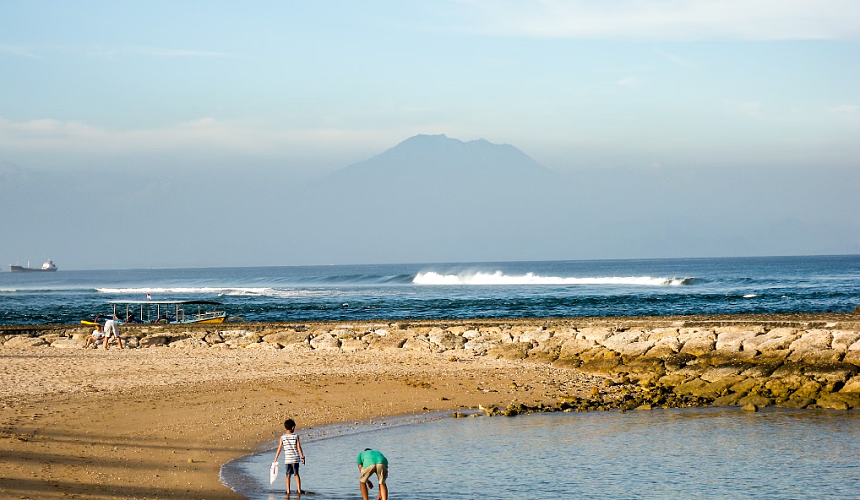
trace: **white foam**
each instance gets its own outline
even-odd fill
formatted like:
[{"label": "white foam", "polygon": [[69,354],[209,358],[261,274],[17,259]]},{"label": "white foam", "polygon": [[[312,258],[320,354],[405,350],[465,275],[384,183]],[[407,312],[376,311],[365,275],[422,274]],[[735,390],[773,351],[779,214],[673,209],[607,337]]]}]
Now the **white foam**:
[{"label": "white foam", "polygon": [[320,295],[316,291],[283,289],[267,287],[135,287],[133,288],[97,288],[96,291],[100,293],[114,294],[214,294],[232,296],[261,296],[277,298],[288,298],[313,295]]},{"label": "white foam", "polygon": [[754,298],[758,296],[757,294],[746,294],[748,295],[744,295],[743,298]]},{"label": "white foam", "polygon": [[583,278],[542,276],[531,273],[515,276],[504,275],[500,270],[493,273],[485,273],[441,274],[432,272],[418,273],[413,280],[413,284],[426,285],[631,285],[654,286],[680,286],[688,282],[687,278],[673,278],[644,276],[638,277],[587,277]]},{"label": "white foam", "polygon": [[0,289],[0,293],[13,293],[18,291],[15,289]]}]

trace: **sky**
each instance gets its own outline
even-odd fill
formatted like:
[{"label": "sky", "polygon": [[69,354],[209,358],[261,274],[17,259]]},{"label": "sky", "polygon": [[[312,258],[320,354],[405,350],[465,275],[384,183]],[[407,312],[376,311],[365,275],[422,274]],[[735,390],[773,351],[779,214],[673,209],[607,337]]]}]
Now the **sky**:
[{"label": "sky", "polygon": [[[860,3],[849,0],[666,0],[570,1],[408,0],[367,2],[153,1],[142,2],[6,0],[0,4],[0,192],[17,222],[0,224],[0,258],[15,260],[49,253],[60,260],[61,246],[49,233],[45,221],[65,208],[51,204],[72,180],[159,178],[203,172],[228,182],[298,185],[377,154],[416,134],[443,134],[460,139],[512,144],[549,168],[576,178],[627,170],[659,171],[666,182],[688,190],[690,171],[709,179],[721,172],[751,171],[773,178],[768,196],[797,196],[806,181],[785,185],[779,171],[802,172],[784,178],[815,179],[834,185],[857,185],[860,163]],[[312,255],[254,259],[236,249],[207,261],[216,265],[315,263]],[[827,247],[836,252],[860,251],[854,225],[839,222],[831,234],[845,244]],[[836,213],[825,193],[808,206],[810,223],[834,219]],[[110,208],[95,203],[75,216],[88,226],[111,219]],[[192,260],[165,257],[110,261],[112,266],[179,265]],[[67,266],[90,267],[104,261],[97,251],[87,258],[80,250],[64,255]],[[194,210],[178,198],[163,200],[138,194],[142,207],[161,202],[187,216]],[[772,245],[755,252],[813,252],[817,249]],[[254,192],[245,188],[234,206],[250,206]],[[523,248],[516,256],[559,257]],[[44,181],[13,184],[19,175]],[[839,199],[839,212],[856,208]],[[351,262],[348,251],[332,260]],[[621,256],[638,257],[635,247]],[[389,258],[409,261],[411,253]]]}]

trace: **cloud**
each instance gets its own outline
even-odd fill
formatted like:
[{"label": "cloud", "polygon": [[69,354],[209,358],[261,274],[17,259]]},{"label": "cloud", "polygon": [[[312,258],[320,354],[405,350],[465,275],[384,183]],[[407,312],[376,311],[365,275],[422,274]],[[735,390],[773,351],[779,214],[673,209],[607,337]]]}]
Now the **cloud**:
[{"label": "cloud", "polygon": [[666,52],[662,50],[656,50],[657,54],[676,65],[681,67],[688,68],[694,68],[698,66],[687,59],[677,55]]},{"label": "cloud", "polygon": [[271,124],[252,121],[220,120],[205,117],[158,128],[127,130],[114,130],[90,126],[82,122],[47,119],[16,121],[0,118],[0,150],[24,152],[73,152],[99,155],[106,154],[164,151],[218,151],[257,155],[278,155],[322,150],[331,150],[355,148],[364,149],[371,145],[388,146],[404,138],[402,130],[354,130],[331,128],[309,129],[280,128]]},{"label": "cloud", "polygon": [[615,83],[620,86],[625,86],[629,87],[638,86],[639,82],[638,78],[631,76],[627,76],[620,79]]},{"label": "cloud", "polygon": [[582,0],[472,0],[455,2],[462,29],[492,35],[561,38],[600,39],[690,40],[809,40],[860,39],[860,2],[853,0],[626,0],[610,1]]},{"label": "cloud", "polygon": [[860,106],[856,105],[840,105],[830,109],[832,112],[844,115],[853,116],[860,114]]},{"label": "cloud", "polygon": [[25,47],[26,46],[0,44],[0,54],[7,54],[22,57],[33,58],[40,59],[41,57],[34,53],[31,48]]},{"label": "cloud", "polygon": [[148,47],[136,48],[135,52],[144,55],[159,57],[231,57],[232,55],[226,52],[177,49],[169,49]]}]

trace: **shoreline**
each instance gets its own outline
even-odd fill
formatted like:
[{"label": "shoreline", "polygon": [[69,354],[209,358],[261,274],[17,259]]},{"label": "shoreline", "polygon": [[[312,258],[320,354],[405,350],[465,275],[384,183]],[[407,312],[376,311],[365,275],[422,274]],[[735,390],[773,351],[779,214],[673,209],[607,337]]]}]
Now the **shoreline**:
[{"label": "shoreline", "polygon": [[538,411],[630,410],[688,405],[772,406],[847,409],[860,407],[860,315],[842,313],[789,315],[438,320],[405,322],[251,323],[211,325],[127,326],[121,333],[140,347],[127,350],[80,350],[89,329],[76,325],[42,325],[0,326],[0,371],[5,382],[0,392],[0,494],[14,498],[243,498],[219,483],[220,466],[229,460],[252,453],[259,445],[277,437],[285,417],[295,418],[301,428],[394,415],[451,412],[480,405],[508,415]]}]

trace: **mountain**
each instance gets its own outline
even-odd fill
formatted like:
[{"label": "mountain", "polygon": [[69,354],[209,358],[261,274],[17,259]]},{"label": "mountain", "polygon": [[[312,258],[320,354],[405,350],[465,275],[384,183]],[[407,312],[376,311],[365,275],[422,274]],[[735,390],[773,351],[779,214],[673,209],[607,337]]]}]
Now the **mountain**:
[{"label": "mountain", "polygon": [[507,144],[494,144],[482,139],[465,142],[442,135],[425,135],[421,134],[407,139],[388,150],[367,160],[351,165],[333,173],[326,182],[351,184],[357,182],[364,184],[380,183],[384,185],[414,182],[426,182],[443,185],[460,185],[464,182],[476,183],[543,182],[552,179],[556,174],[515,147]]}]

